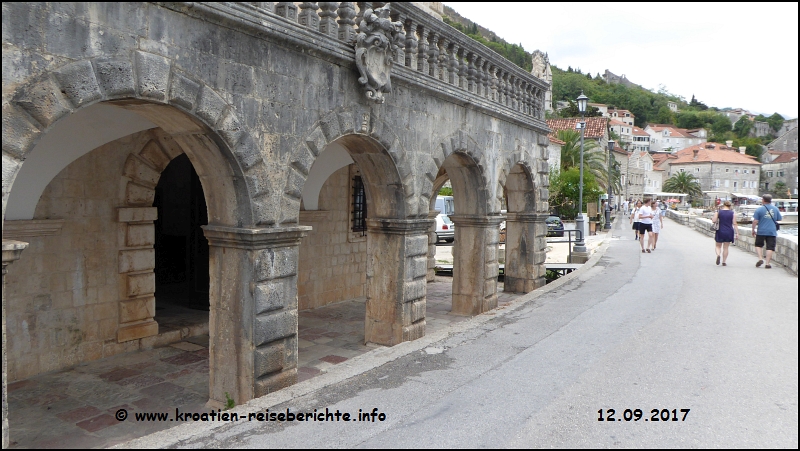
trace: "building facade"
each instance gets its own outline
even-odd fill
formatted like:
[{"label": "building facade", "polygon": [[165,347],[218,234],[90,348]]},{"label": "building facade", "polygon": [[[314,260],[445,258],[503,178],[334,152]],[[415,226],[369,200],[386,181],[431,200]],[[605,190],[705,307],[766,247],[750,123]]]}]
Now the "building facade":
[{"label": "building facade", "polygon": [[354,298],[365,298],[365,342],[392,345],[425,335],[426,284],[433,276],[431,211],[439,188],[450,179],[455,195],[456,252],[452,312],[475,315],[497,306],[499,222],[507,220],[505,290],[525,293],[545,284],[546,226],[548,207],[548,127],[543,118],[547,84],[410,3],[392,3],[390,9],[357,9],[354,3],[194,3],[189,6],[175,3],[3,3],[3,377],[4,443],[7,447],[6,383],[100,358],[163,345],[185,337],[160,330],[157,310],[174,293],[190,293],[189,302],[208,310],[210,404],[224,405],[229,395],[238,404],[297,382],[298,310]]},{"label": "building facade", "polygon": [[762,164],[754,157],[745,154],[743,147],[738,149],[717,143],[704,143],[681,150],[674,155],[678,158],[669,161],[669,176],[678,172],[689,172],[698,180],[708,202],[717,199],[733,199],[734,197],[755,196],[759,194],[760,169]]}]

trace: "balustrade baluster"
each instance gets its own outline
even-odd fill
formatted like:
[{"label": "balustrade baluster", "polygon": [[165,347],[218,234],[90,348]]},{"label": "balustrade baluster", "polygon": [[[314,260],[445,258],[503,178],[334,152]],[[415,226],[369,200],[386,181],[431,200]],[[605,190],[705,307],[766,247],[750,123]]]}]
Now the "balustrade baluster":
[{"label": "balustrade baluster", "polygon": [[498,82],[497,78],[497,74],[498,68],[492,64],[490,71],[490,77],[489,81],[490,89],[490,99],[494,102],[498,102],[497,88]]},{"label": "balustrade baluster", "polygon": [[302,25],[308,28],[315,30],[319,30],[319,21],[320,19],[317,13],[318,8],[317,2],[302,2],[300,6],[301,13],[300,11],[298,22]]},{"label": "balustrade baluster", "polygon": [[498,101],[501,105],[505,105],[506,99],[505,93],[506,83],[506,78],[507,74],[504,70],[499,74],[498,83]]},{"label": "balustrade baluster", "polygon": [[[404,25],[403,25],[398,32],[395,41],[391,44],[396,47],[396,55],[395,64],[400,65],[405,65],[406,58],[405,53],[405,45],[406,38],[405,33],[405,29]],[[393,13],[390,19],[394,22],[399,22],[403,24],[405,23],[405,17],[398,14]]]},{"label": "balustrade baluster", "polygon": [[475,93],[479,96],[483,96],[484,87],[483,72],[482,67],[485,63],[485,59],[483,57],[476,55],[475,62],[475,68],[476,72],[475,79],[476,88]]},{"label": "balustrade baluster", "polygon": [[459,62],[458,58],[459,46],[455,43],[451,43],[450,58],[449,65],[450,63],[449,78],[449,83],[457,87],[461,86],[459,85]]},{"label": "balustrade baluster", "polygon": [[353,2],[340,2],[337,10],[339,18],[337,20],[338,26],[338,40],[348,43],[354,43],[356,36],[355,27],[354,29],[356,13]]},{"label": "balustrade baluster", "polygon": [[489,61],[485,59],[481,72],[481,75],[483,91],[482,96],[485,98],[489,99],[491,95],[490,82],[490,76],[489,72],[491,65]]},{"label": "balustrade baluster", "polygon": [[477,71],[475,65],[475,61],[476,55],[470,51],[467,55],[468,73],[467,71],[468,88],[469,92],[476,93],[476,75]]},{"label": "balustrade baluster", "polygon": [[439,42],[440,49],[439,66],[439,79],[449,84],[449,69],[450,57],[448,52],[449,50],[449,43],[443,36]]},{"label": "balustrade baluster", "polygon": [[466,61],[466,56],[467,50],[462,48],[460,52],[457,56],[459,63],[459,87],[467,92],[469,90],[468,79],[468,64]]},{"label": "balustrade baluster", "polygon": [[356,3],[358,7],[358,12],[355,20],[356,23],[359,27],[365,11],[369,8],[373,8],[373,2],[356,2]]},{"label": "balustrade baluster", "polygon": [[336,38],[338,37],[338,28],[336,21],[338,2],[318,2],[321,11],[319,14],[320,18],[319,31],[324,34]]},{"label": "balustrade baluster", "polygon": [[435,32],[431,32],[429,36],[430,42],[428,53],[429,70],[428,74],[433,77],[439,79],[439,48],[438,46],[439,34]]},{"label": "balustrade baluster", "polygon": [[278,2],[275,8],[275,13],[279,16],[283,17],[291,21],[296,22],[297,20],[297,6],[292,2]]},{"label": "balustrade baluster", "polygon": [[429,74],[428,49],[428,37],[429,31],[423,27],[419,26],[418,28],[419,38],[418,44],[419,50],[417,64],[418,62],[417,70],[425,74]]},{"label": "balustrade baluster", "polygon": [[406,36],[405,44],[406,48],[405,59],[405,65],[414,69],[418,69],[417,68],[418,42],[416,37],[417,31],[417,26],[410,18],[406,25]]}]

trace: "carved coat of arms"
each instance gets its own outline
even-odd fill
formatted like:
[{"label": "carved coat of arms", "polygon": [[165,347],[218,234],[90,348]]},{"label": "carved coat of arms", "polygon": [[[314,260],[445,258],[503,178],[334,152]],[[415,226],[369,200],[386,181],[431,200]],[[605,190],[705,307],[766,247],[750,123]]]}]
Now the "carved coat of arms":
[{"label": "carved coat of arms", "polygon": [[361,20],[355,45],[356,51],[356,63],[361,76],[358,80],[366,89],[366,96],[378,103],[383,103],[385,99],[383,94],[391,92],[391,84],[390,75],[392,66],[403,37],[401,22],[392,22],[390,18],[390,4],[388,3],[382,7],[375,10],[370,8],[366,9]]}]

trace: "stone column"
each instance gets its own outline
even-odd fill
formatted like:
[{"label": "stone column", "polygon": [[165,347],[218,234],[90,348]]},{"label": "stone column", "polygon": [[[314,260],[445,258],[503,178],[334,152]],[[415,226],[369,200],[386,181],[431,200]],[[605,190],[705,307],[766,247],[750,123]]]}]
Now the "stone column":
[{"label": "stone column", "polygon": [[427,218],[433,222],[429,231],[428,247],[427,272],[426,278],[427,282],[435,282],[435,272],[436,260],[435,262],[437,237],[435,229],[435,219],[439,212],[438,210],[430,210]]},{"label": "stone column", "polygon": [[516,293],[527,293],[545,285],[546,233],[546,222],[547,214],[525,213],[508,213],[506,224],[506,258],[504,274],[504,291]]},{"label": "stone column", "polygon": [[368,219],[367,266],[367,294],[365,328],[365,341],[390,346],[422,337],[425,333],[426,285],[428,238],[432,225],[432,220]]},{"label": "stone column", "polygon": [[499,226],[503,219],[501,216],[462,215],[449,215],[455,226],[454,259],[452,302],[452,313],[464,315],[477,315],[497,307],[497,289],[498,267],[497,252],[499,241]]},{"label": "stone column", "polygon": [[210,382],[210,405],[224,404],[228,396],[240,404],[296,383],[297,377],[297,341],[298,319],[297,276],[299,242],[312,228],[307,226],[271,228],[237,228],[208,225],[203,227],[210,249],[210,310],[209,325],[211,341],[209,350]]},{"label": "stone column", "polygon": [[8,265],[19,259],[23,250],[27,248],[28,243],[19,241],[2,239],[2,244],[2,348],[2,446],[4,449],[9,447],[10,442],[9,435],[8,411],[7,392],[7,334],[5,304],[5,277]]}]

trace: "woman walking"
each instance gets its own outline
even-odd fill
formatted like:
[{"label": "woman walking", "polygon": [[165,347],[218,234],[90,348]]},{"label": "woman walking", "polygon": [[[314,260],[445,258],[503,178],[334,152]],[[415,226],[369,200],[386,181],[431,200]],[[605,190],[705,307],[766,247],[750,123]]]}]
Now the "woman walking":
[{"label": "woman walking", "polygon": [[656,247],[660,231],[663,226],[663,215],[664,211],[660,208],[656,202],[654,202],[653,210],[654,214],[652,226],[653,230],[653,240],[652,251],[656,250]]},{"label": "woman walking", "polygon": [[738,237],[738,228],[736,225],[735,212],[731,210],[731,201],[725,201],[720,210],[715,213],[712,219],[713,222],[719,222],[719,227],[715,234],[716,250],[716,265],[720,265],[720,259],[722,262],[722,266],[727,266],[726,262],[730,243],[734,242]]},{"label": "woman walking", "polygon": [[640,225],[639,212],[642,206],[642,201],[637,201],[630,216],[630,223],[632,224],[632,228],[635,232],[635,240],[641,239],[640,235],[639,230]]}]

